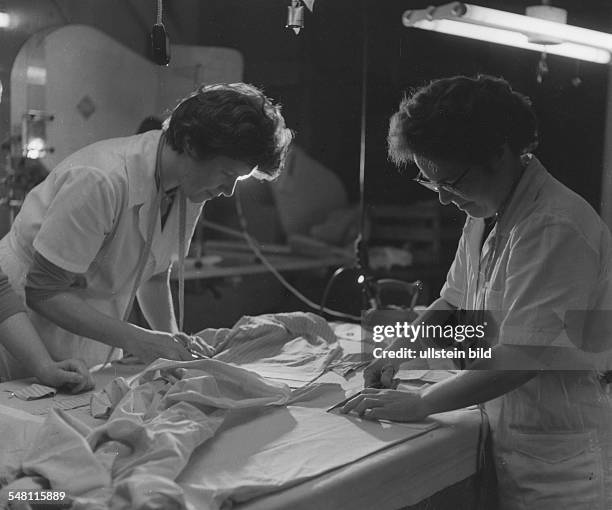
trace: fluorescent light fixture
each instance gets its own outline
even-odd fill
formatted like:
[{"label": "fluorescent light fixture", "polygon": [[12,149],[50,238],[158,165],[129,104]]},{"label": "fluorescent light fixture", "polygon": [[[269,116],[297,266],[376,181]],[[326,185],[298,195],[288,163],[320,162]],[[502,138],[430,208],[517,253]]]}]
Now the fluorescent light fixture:
[{"label": "fluorescent light fixture", "polygon": [[[442,6],[404,12],[402,19],[404,26],[435,31],[537,51],[600,63],[609,63],[612,49],[612,34],[605,33],[541,19],[458,2],[442,5]],[[530,40],[544,41],[549,40],[552,44],[538,44],[530,42]]]},{"label": "fluorescent light fixture", "polygon": [[482,26],[476,26],[450,20],[439,20],[431,21],[423,20],[410,25],[418,28],[490,42],[531,50],[604,64],[609,62],[611,58],[609,51],[571,43],[564,43],[552,45],[544,45],[529,43],[526,35],[520,33]]},{"label": "fluorescent light fixture", "polygon": [[0,28],[8,28],[10,25],[10,15],[4,11],[0,11]]}]

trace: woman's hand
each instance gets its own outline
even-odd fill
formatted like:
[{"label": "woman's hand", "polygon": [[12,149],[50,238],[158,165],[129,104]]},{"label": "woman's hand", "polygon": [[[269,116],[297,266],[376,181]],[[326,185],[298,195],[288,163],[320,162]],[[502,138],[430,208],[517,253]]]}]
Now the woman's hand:
[{"label": "woman's hand", "polygon": [[159,358],[183,361],[189,361],[193,359],[192,355],[185,347],[184,343],[175,335],[165,332],[147,330],[139,327],[126,344],[124,348],[147,364]]},{"label": "woman's hand", "polygon": [[375,420],[387,420],[403,422],[423,421],[430,413],[419,391],[403,391],[383,389],[376,389],[366,388],[357,396],[351,400],[342,408],[341,412],[344,413],[354,412],[364,419]]},{"label": "woman's hand", "polygon": [[211,346],[200,337],[196,335],[191,335],[181,332],[174,334],[174,337],[181,342],[184,347],[193,355],[198,358],[209,358],[215,355],[215,348]]},{"label": "woman's hand", "polygon": [[90,390],[94,388],[94,381],[87,367],[83,361],[76,359],[68,359],[58,362],[50,361],[41,365],[34,370],[37,379],[43,384],[55,387],[67,387],[71,393],[77,393]]},{"label": "woman's hand", "polygon": [[380,358],[370,363],[364,370],[364,386],[367,388],[394,388],[397,386],[397,382],[393,377],[397,373],[401,360]]}]

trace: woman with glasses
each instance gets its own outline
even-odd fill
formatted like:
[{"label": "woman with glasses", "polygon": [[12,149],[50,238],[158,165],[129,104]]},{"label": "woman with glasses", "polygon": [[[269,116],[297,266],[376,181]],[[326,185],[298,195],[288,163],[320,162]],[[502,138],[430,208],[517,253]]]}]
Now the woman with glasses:
[{"label": "woman with glasses", "polygon": [[[81,358],[89,366],[104,362],[124,349],[146,362],[161,357],[173,359],[192,359],[175,320],[169,282],[170,261],[186,253],[200,212],[205,201],[221,195],[231,196],[238,180],[251,175],[271,179],[281,170],[292,134],[285,126],[280,110],[254,86],[239,83],[202,86],[181,101],[164,124],[163,128],[128,137],[97,142],[78,151],[60,163],[43,182],[29,193],[10,231],[0,242],[0,266],[27,304],[32,322],[54,359]],[[0,366],[6,372],[0,378],[22,377],[25,368],[0,346]],[[125,322],[135,295],[152,331]]]},{"label": "woman with glasses", "polygon": [[[610,346],[612,342],[612,241],[608,228],[586,201],[556,180],[530,151],[537,145],[536,119],[528,99],[501,79],[483,75],[475,77],[460,76],[436,80],[404,99],[391,119],[388,141],[390,157],[398,164],[414,164],[418,170],[417,182],[437,193],[440,203],[454,205],[468,214],[457,251],[440,296],[416,322],[443,325],[452,316],[470,317],[472,326],[485,326],[485,336],[474,345],[491,347],[491,358],[468,361],[468,370],[420,391],[409,392],[386,389],[367,389],[345,406],[344,412],[356,412],[368,419],[419,421],[432,414],[482,403],[491,423],[500,509],[612,509],[612,406],[602,373],[610,369]],[[392,388],[399,360],[380,357],[365,370],[366,387]],[[416,345],[399,338],[387,350]],[[422,347],[431,347],[432,340],[421,337],[415,341]]]}]

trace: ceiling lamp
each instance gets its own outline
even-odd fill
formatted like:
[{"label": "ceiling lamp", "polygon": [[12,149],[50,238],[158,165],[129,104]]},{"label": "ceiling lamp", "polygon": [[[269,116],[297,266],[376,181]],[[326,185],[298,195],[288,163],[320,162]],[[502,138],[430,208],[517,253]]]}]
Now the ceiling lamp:
[{"label": "ceiling lamp", "polygon": [[315,0],[292,0],[288,8],[287,21],[285,27],[293,30],[296,35],[298,35],[303,27],[304,29],[304,6],[306,6],[312,13]]},{"label": "ceiling lamp", "polygon": [[460,2],[453,2],[438,7],[432,6],[425,9],[405,11],[401,19],[405,26],[423,29],[532,50],[537,52],[557,55],[604,64],[610,62],[612,49],[612,34],[565,24],[566,10],[545,5],[529,7],[527,11],[528,15],[521,15]]}]

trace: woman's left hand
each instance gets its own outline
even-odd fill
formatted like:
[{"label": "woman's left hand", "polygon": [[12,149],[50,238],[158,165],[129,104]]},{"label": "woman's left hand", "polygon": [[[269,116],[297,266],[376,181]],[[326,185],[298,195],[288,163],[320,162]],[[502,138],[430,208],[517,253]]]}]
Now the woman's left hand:
[{"label": "woman's left hand", "polygon": [[342,408],[341,412],[344,413],[354,412],[365,419],[374,420],[386,420],[404,422],[422,421],[430,414],[420,392],[416,391],[404,391],[385,389],[378,389],[366,388],[361,393],[351,400]]},{"label": "woman's left hand", "polygon": [[56,387],[65,387],[72,393],[77,393],[90,390],[94,388],[94,382],[92,376],[84,362],[78,359],[66,359],[66,360],[44,364],[35,370],[35,374],[38,380],[43,384]]}]

